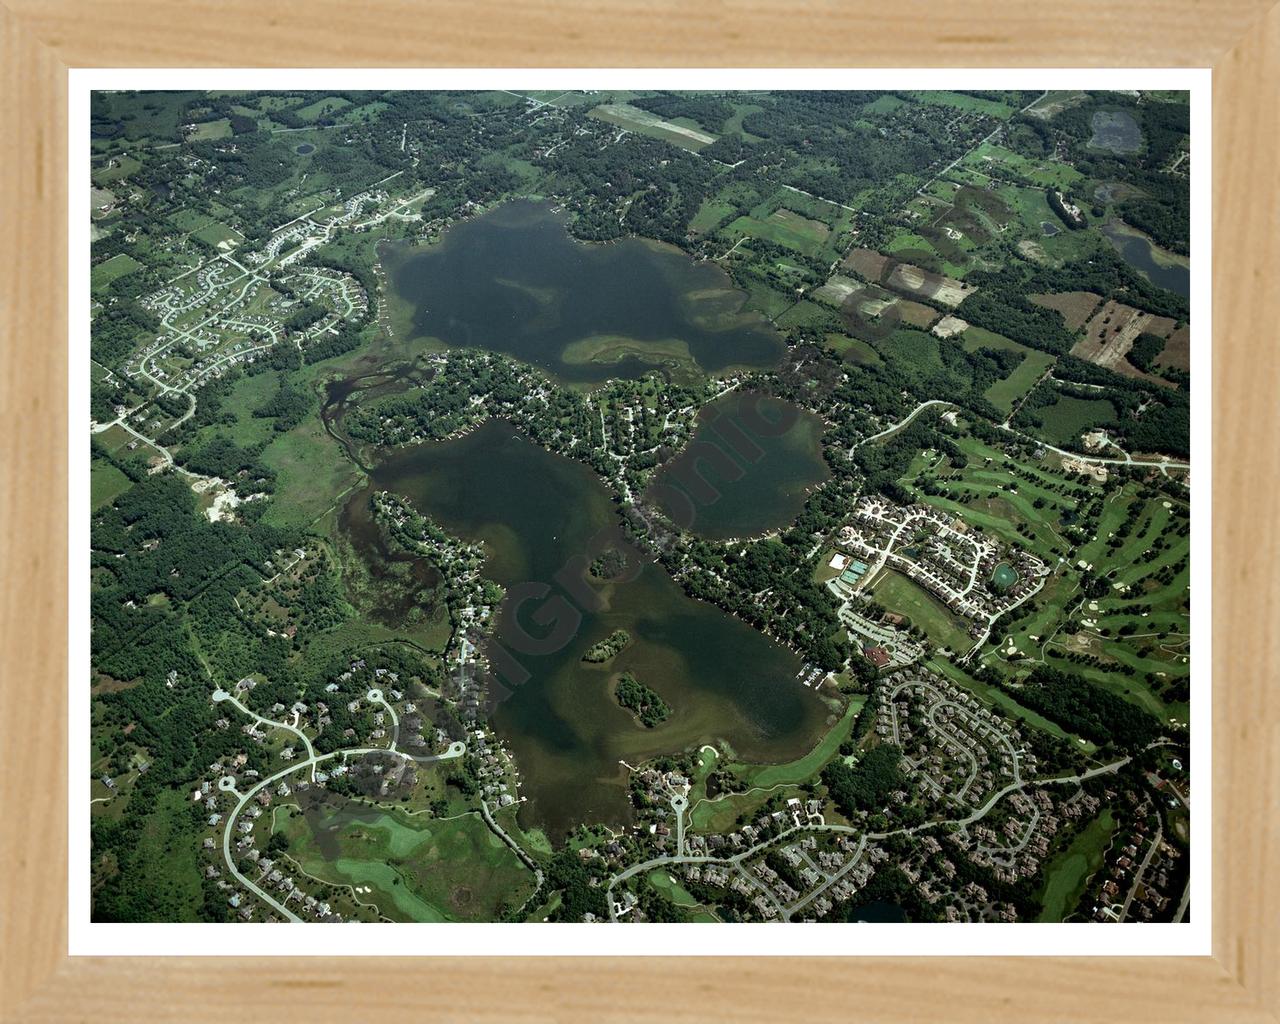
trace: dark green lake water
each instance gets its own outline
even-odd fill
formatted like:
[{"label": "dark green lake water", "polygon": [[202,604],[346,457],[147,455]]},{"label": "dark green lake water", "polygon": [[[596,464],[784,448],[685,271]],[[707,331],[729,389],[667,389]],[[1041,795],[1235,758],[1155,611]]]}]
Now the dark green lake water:
[{"label": "dark green lake water", "polygon": [[383,252],[396,294],[413,305],[412,333],[455,347],[476,347],[503,352],[545,369],[566,381],[599,382],[611,377],[637,377],[659,365],[679,365],[714,373],[732,367],[772,367],[785,351],[782,339],[763,315],[741,311],[745,296],[715,263],[693,261],[673,247],[635,237],[606,244],[582,244],[567,233],[564,220],[545,204],[517,200],[450,229],[439,244],[422,250],[390,245]]},{"label": "dark green lake water", "polygon": [[688,446],[655,474],[648,494],[675,522],[700,536],[715,539],[750,536],[790,524],[802,510],[809,491],[830,476],[820,450],[822,420],[790,403],[751,392],[734,391],[701,410],[695,435]]},{"label": "dark green lake water", "polygon": [[[713,606],[688,598],[660,567],[646,563],[633,579],[591,584],[605,607],[585,607],[573,581],[583,582],[582,570],[557,577],[576,555],[593,558],[592,539],[616,519],[608,491],[588,467],[540,449],[503,421],[490,421],[461,439],[428,443],[393,453],[373,472],[373,486],[405,495],[449,530],[487,545],[486,574],[509,588],[499,616],[496,640],[529,675],[520,685],[491,687],[500,698],[493,712],[494,727],[514,751],[524,780],[522,820],[560,834],[584,819],[620,823],[630,819],[625,770],[620,763],[725,740],[740,758],[763,762],[787,761],[806,753],[820,737],[829,713],[822,701],[794,679],[801,665],[793,654]],[[657,729],[643,729],[611,696],[612,678],[626,670],[661,694],[674,711]],[[607,665],[591,666],[580,661],[585,650],[617,628],[630,632],[633,642]],[[566,639],[542,653],[526,653],[525,636],[542,638],[566,625]],[[546,596],[518,602],[514,598],[527,580],[546,586]]]},{"label": "dark green lake water", "polygon": [[1190,298],[1190,271],[1188,266],[1158,262],[1155,257],[1156,245],[1144,235],[1123,230],[1113,222],[1103,226],[1103,233],[1127,263],[1146,277],[1154,284],[1186,298]]}]

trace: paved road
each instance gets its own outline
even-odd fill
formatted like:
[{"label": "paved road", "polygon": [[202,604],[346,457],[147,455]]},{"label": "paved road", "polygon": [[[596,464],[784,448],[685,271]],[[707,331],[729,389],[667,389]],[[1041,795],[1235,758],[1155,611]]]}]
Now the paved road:
[{"label": "paved road", "polygon": [[[314,781],[316,765],[337,758],[346,759],[351,756],[362,756],[375,753],[389,753],[419,762],[437,761],[459,756],[460,752],[455,752],[455,747],[462,746],[465,750],[465,744],[453,744],[445,754],[428,757],[416,757],[386,748],[366,748],[342,749],[319,755],[315,753],[309,740],[299,729],[286,723],[265,718],[248,709],[232,695],[219,688],[212,699],[230,703],[249,717],[268,727],[282,729],[301,737],[308,751],[307,758],[291,765],[260,781],[242,794],[234,787],[234,781],[228,789],[220,785],[221,791],[237,793],[238,799],[236,805],[226,818],[222,844],[224,859],[231,874],[248,890],[256,895],[290,921],[302,921],[294,913],[242,873],[236,865],[231,848],[232,834],[239,816],[247,804],[264,788],[299,770],[309,769]],[[498,833],[505,839],[510,840],[504,833]]]},{"label": "paved road", "polygon": [[850,458],[856,449],[893,433],[906,426],[922,411],[926,408],[939,405],[954,405],[951,401],[934,399],[922,402],[901,420],[887,428],[854,444],[849,450]]},{"label": "paved road", "polygon": [[1124,921],[1143,877],[1163,837],[1163,826],[1161,822],[1153,840],[1149,847],[1143,860],[1135,874],[1128,893],[1119,913],[1119,921]]}]

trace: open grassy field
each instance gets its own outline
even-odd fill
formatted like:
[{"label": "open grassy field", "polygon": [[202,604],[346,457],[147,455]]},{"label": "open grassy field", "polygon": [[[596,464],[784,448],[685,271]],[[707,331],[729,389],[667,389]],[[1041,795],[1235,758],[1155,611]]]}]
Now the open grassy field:
[{"label": "open grassy field", "polygon": [[920,586],[905,576],[891,569],[885,569],[872,582],[870,590],[864,591],[887,610],[903,615],[924,632],[936,646],[947,648],[956,653],[963,653],[973,646],[973,640],[968,636],[964,622]]},{"label": "open grassy field", "polygon": [[192,141],[203,141],[221,139],[230,137],[232,133],[229,119],[224,118],[195,124],[186,137]]},{"label": "open grassy field", "polygon": [[806,218],[792,211],[780,208],[775,210],[764,218],[753,216],[738,217],[723,229],[724,235],[731,239],[743,236],[758,238],[781,245],[806,255],[813,255],[822,251],[831,230],[822,222]]},{"label": "open grassy field", "polygon": [[106,260],[93,266],[91,270],[91,287],[94,292],[107,289],[117,279],[142,269],[143,265],[126,253],[119,253]]},{"label": "open grassy field", "polygon": [[842,356],[844,360],[862,365],[883,364],[883,360],[878,352],[867,342],[839,333],[828,333],[825,337],[825,345]]},{"label": "open grassy field", "polygon": [[1106,808],[1073,838],[1072,842],[1047,865],[1045,871],[1046,880],[1041,896],[1043,909],[1038,920],[1042,922],[1057,922],[1063,920],[1074,911],[1089,879],[1101,866],[1116,826],[1110,807]]},{"label": "open grassy field", "polygon": [[961,165],[995,177],[1015,180],[1024,179],[1030,184],[1042,187],[1047,186],[1068,189],[1084,176],[1072,166],[1049,158],[1031,159],[987,141],[966,156]]},{"label": "open grassy field", "polygon": [[1025,358],[1006,378],[990,386],[984,393],[984,397],[1006,414],[1010,412],[1017,401],[1025,395],[1054,363],[1055,357],[1042,351],[1030,348],[981,328],[970,327],[959,337],[966,351],[974,351],[980,348],[987,348],[1021,352]]},{"label": "open grassy field", "polygon": [[1038,305],[1058,311],[1062,316],[1068,328],[1073,331],[1079,330],[1089,319],[1101,301],[1101,296],[1090,292],[1073,291],[1068,292],[1045,294],[1032,294],[1027,297]]},{"label": "open grassy field", "polygon": [[306,121],[313,122],[320,118],[334,115],[351,106],[350,100],[339,96],[328,96],[295,110],[296,115]]},{"label": "open grassy field", "polygon": [[690,230],[696,234],[703,235],[713,232],[733,213],[736,208],[734,204],[718,198],[705,199],[689,225]]},{"label": "open grassy field", "polygon": [[949,106],[961,110],[977,112],[993,117],[1007,118],[1016,112],[1014,108],[1005,103],[955,92],[941,91],[919,91],[911,93],[914,99],[928,104]]},{"label": "open grassy field", "polygon": [[275,499],[270,503],[264,518],[275,525],[306,526],[334,507],[337,500],[361,479],[357,468],[342,456],[335,441],[327,434],[318,415],[306,419],[298,426],[274,439],[263,452],[262,461],[278,473]]},{"label": "open grassy field", "polygon": [[1189,372],[1191,368],[1190,349],[1191,331],[1188,324],[1173,331],[1167,340],[1164,348],[1155,359],[1155,365],[1163,367],[1170,367]]},{"label": "open grassy field", "polygon": [[91,465],[90,481],[91,507],[94,510],[107,506],[132,486],[132,481],[117,467],[102,459],[93,459]]},{"label": "open grassy field", "polygon": [[1115,409],[1111,402],[1103,399],[1085,399],[1063,394],[1054,403],[1036,410],[1043,424],[1037,433],[1050,443],[1061,446],[1078,439],[1085,432],[1112,422],[1115,417]]}]

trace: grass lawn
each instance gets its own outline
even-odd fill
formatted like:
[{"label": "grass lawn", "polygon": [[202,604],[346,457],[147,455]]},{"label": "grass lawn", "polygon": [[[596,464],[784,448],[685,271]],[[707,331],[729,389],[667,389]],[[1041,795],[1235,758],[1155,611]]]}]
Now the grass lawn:
[{"label": "grass lawn", "polygon": [[1041,922],[1058,922],[1074,911],[1089,879],[1099,868],[1116,827],[1110,808],[1106,808],[1075,837],[1069,846],[1054,858],[1046,869],[1046,881],[1042,896],[1042,911],[1038,919]]},{"label": "grass lawn", "polygon": [[647,879],[654,888],[665,895],[678,905],[686,908],[698,906],[697,900],[674,878],[666,870],[658,869],[649,873]]},{"label": "grass lawn", "polygon": [[960,619],[935,598],[913,581],[893,570],[884,570],[875,581],[871,591],[876,602],[889,610],[903,615],[922,630],[938,647],[946,647],[957,653],[962,653],[972,647],[973,643]]},{"label": "grass lawn", "polygon": [[95,184],[104,184],[127,177],[141,168],[141,162],[132,156],[121,154],[95,165],[95,169],[92,173],[92,179]]}]

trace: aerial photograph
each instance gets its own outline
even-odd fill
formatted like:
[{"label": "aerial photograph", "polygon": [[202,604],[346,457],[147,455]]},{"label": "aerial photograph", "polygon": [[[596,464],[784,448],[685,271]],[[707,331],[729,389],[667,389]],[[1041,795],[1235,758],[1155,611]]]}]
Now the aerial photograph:
[{"label": "aerial photograph", "polygon": [[89,389],[89,591],[88,768],[89,888],[92,922],[885,923],[1190,922],[1191,165],[1187,91],[275,91],[95,91],[90,104],[90,301]]}]

